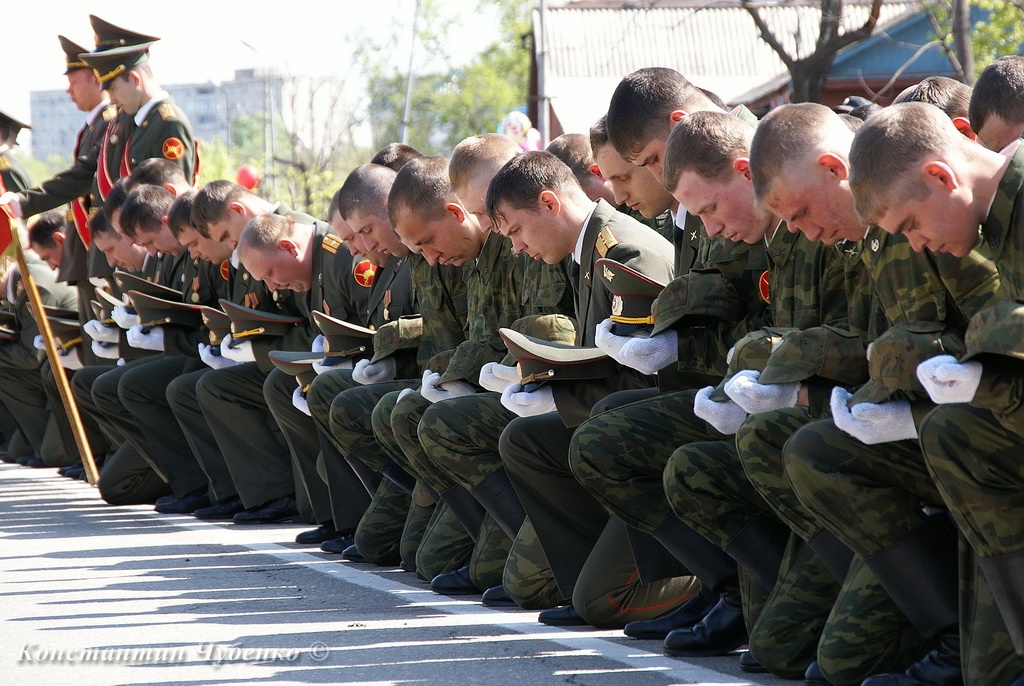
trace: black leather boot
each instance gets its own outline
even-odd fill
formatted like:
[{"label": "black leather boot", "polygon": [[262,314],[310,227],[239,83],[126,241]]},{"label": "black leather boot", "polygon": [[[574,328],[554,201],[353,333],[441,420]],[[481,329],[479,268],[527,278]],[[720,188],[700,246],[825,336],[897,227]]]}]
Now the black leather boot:
[{"label": "black leather boot", "polygon": [[471,493],[477,501],[483,505],[503,530],[511,539],[515,540],[522,525],[526,518],[525,510],[504,468],[500,468],[485,478]]},{"label": "black leather boot", "polygon": [[988,582],[1017,654],[1024,655],[1024,550],[987,558],[979,558],[979,564]]},{"label": "black leather boot", "polygon": [[703,586],[716,595],[739,588],[738,574],[735,560],[678,518],[671,516],[653,532],[653,536],[675,557],[687,567],[701,582]]},{"label": "black leather boot", "polygon": [[778,579],[778,574],[789,539],[790,531],[788,527],[777,521],[766,517],[757,517],[746,526],[725,548],[725,552],[735,560],[751,574],[765,590],[771,592]]},{"label": "black leather boot", "polygon": [[674,610],[658,617],[648,620],[641,620],[628,623],[623,630],[627,636],[640,639],[655,639],[662,640],[671,632],[677,629],[689,628],[704,618],[715,605],[719,599],[718,595],[703,590],[691,597]]},{"label": "black leather boot", "polygon": [[841,584],[843,583],[853,558],[853,552],[828,530],[822,529],[814,534],[807,540],[807,544],[815,553],[836,580]]},{"label": "black leather boot", "polygon": [[961,665],[959,633],[955,632],[939,638],[939,647],[929,652],[920,660],[912,665],[903,674],[891,674],[869,677],[862,682],[861,686],[963,686]]},{"label": "black leather boot", "polygon": [[665,652],[672,656],[693,657],[724,655],[732,652],[747,641],[747,635],[739,593],[722,598],[702,620],[690,628],[674,630],[667,635],[664,642]]},{"label": "black leather boot", "polygon": [[402,491],[411,496],[416,483],[416,479],[403,469],[395,460],[390,460],[381,468],[380,473],[398,486]]}]

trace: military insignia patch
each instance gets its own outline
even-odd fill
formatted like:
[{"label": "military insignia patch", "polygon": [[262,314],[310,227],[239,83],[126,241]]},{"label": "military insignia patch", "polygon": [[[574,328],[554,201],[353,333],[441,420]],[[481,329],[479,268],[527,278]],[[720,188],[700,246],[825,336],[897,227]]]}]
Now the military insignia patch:
[{"label": "military insignia patch", "polygon": [[220,276],[226,281],[230,280],[230,259],[225,259],[221,264],[219,270]]},{"label": "military insignia patch", "polygon": [[332,234],[328,234],[323,237],[322,246],[323,250],[331,254],[336,254],[337,250],[342,245],[342,241],[336,236]]},{"label": "military insignia patch", "polygon": [[602,229],[597,239],[595,247],[600,257],[605,257],[608,251],[612,248],[618,245],[618,241],[608,225],[602,228]]},{"label": "military insignia patch", "polygon": [[879,248],[880,248],[880,244],[878,239],[873,239],[871,242],[871,250],[874,252],[878,252]]},{"label": "military insignia patch", "polygon": [[175,108],[170,103],[166,103],[158,106],[158,114],[163,120],[176,119],[177,115]]},{"label": "military insignia patch", "polygon": [[369,260],[362,260],[355,265],[353,269],[353,277],[357,284],[363,287],[368,288],[372,286],[374,280],[376,268]]},{"label": "military insignia patch", "polygon": [[769,285],[770,271],[765,269],[758,279],[758,289],[761,297],[765,303],[770,303],[770,292]]},{"label": "military insignia patch", "polygon": [[603,275],[605,280],[609,282],[613,281],[615,275],[607,265],[603,266]]},{"label": "military insignia patch", "polygon": [[612,316],[621,316],[623,309],[623,301],[621,295],[614,295],[612,301]]},{"label": "military insignia patch", "polygon": [[180,159],[184,154],[184,144],[178,137],[172,137],[165,140],[162,147],[162,153],[165,158],[172,161]]},{"label": "military insignia patch", "polygon": [[108,122],[112,120],[116,117],[117,112],[116,108],[112,107],[108,107],[102,111],[101,115],[104,121]]}]

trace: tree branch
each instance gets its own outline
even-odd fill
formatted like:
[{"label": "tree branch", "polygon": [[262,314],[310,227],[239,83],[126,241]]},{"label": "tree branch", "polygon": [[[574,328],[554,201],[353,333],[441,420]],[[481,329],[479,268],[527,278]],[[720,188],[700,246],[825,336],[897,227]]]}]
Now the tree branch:
[{"label": "tree branch", "polygon": [[751,16],[760,33],[761,38],[775,51],[786,66],[791,72],[795,62],[794,58],[790,56],[761,16],[758,9],[751,4],[751,0],[741,0],[743,6]]},{"label": "tree branch", "polygon": [[834,53],[849,45],[867,38],[873,33],[879,19],[882,0],[873,0],[868,18],[862,26],[854,31],[844,34],[836,39],[831,47]]}]

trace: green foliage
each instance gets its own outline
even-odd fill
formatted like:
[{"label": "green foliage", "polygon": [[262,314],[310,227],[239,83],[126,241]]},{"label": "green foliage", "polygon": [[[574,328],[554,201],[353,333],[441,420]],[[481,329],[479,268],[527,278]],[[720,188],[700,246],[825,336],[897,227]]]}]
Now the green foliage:
[{"label": "green foliage", "polygon": [[19,161],[21,162],[33,183],[40,183],[44,180],[49,179],[70,165],[71,160],[60,156],[52,156],[47,160],[44,161],[28,155],[23,154],[23,151],[19,147],[17,155]]},{"label": "green foliage", "polygon": [[[970,32],[973,51],[975,74],[980,73],[987,65],[1000,56],[1012,54],[1019,54],[1024,43],[1024,4],[999,0],[973,0],[970,2],[972,19],[980,13],[985,18],[971,22]],[[951,17],[952,11],[951,0],[931,0],[925,4],[925,10],[932,14],[940,35],[935,38],[941,41],[949,52],[953,51],[954,37]]]},{"label": "green foliage", "polygon": [[[426,154],[448,154],[459,141],[471,135],[494,130],[509,111],[525,106],[528,93],[530,53],[521,47],[521,36],[529,31],[528,13],[532,3],[522,0],[502,0],[498,4],[501,28],[494,41],[466,66],[451,69],[442,37],[453,30],[454,19],[439,16],[435,3],[423,0],[419,27],[428,27],[417,36],[416,54],[430,56],[418,63],[430,68],[415,72],[410,112],[409,143]],[[379,46],[364,53],[364,68],[368,76],[369,120],[376,148],[400,139],[406,88],[406,74],[389,65],[387,48]]]}]

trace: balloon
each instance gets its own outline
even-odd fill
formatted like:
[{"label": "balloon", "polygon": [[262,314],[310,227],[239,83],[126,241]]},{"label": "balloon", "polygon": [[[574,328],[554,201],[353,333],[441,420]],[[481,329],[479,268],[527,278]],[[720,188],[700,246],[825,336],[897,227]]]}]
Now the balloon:
[{"label": "balloon", "polygon": [[236,176],[236,180],[238,184],[250,191],[256,188],[261,181],[259,173],[256,167],[250,164],[244,164],[239,168]]}]

